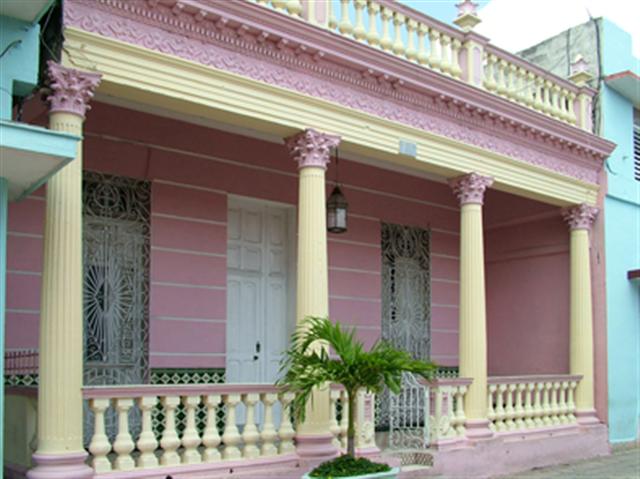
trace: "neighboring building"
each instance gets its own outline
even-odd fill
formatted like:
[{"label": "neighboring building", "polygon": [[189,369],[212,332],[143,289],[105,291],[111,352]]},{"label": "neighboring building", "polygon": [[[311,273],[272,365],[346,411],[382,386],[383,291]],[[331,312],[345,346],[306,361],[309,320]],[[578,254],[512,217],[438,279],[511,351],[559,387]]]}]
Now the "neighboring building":
[{"label": "neighboring building", "polygon": [[605,201],[605,223],[607,319],[609,399],[609,433],[612,442],[637,441],[640,437],[640,283],[637,272],[640,267],[640,60],[632,55],[632,40],[630,35],[605,18],[598,18],[570,29],[522,52],[521,56],[559,75],[568,75],[570,62],[577,55],[583,55],[593,75],[590,85],[600,90],[594,104],[594,132],[616,143],[616,148],[606,163],[608,189]]},{"label": "neighboring building", "polygon": [[[337,414],[341,391],[318,390],[306,422],[293,426],[286,411],[290,397],[274,388],[279,358],[296,323],[308,315],[328,316],[354,328],[368,346],[380,337],[460,373],[458,377],[441,378],[431,386],[432,409],[401,396],[413,415],[398,417],[398,407],[364,394],[359,400],[357,445],[360,453],[376,455],[374,411],[378,414],[379,438],[415,452],[404,460],[434,461],[425,474],[486,475],[607,454],[604,310],[592,306],[603,285],[602,243],[596,234],[590,253],[591,228],[599,232],[603,163],[615,146],[589,131],[594,90],[554,75],[496,47],[470,29],[477,19],[471,2],[462,2],[458,30],[390,0],[341,2],[345,10],[330,12],[322,1],[70,0],[64,1],[64,46],[59,63],[49,64],[51,80],[48,113],[52,124],[83,135],[79,156],[37,192],[11,207],[10,235],[21,239],[9,245],[7,342],[11,363],[6,380],[17,403],[38,398],[38,426],[22,444],[22,459],[36,443],[33,461],[7,458],[5,471],[35,479],[58,477],[184,477],[247,472],[253,478],[267,471],[300,476],[298,467],[337,454],[346,431]],[[327,234],[326,197],[338,181],[349,205],[347,232]],[[47,118],[46,106],[36,98],[25,108],[34,123]],[[11,424],[33,424],[34,410],[12,410]],[[20,364],[20,358],[39,356],[39,366]],[[412,425],[393,420],[417,417]]]},{"label": "neighboring building", "polygon": [[[12,114],[14,107],[14,98],[28,97],[38,84],[40,41],[41,30],[38,21],[51,8],[52,0],[33,0],[26,2],[11,0],[0,0],[0,369],[4,374],[6,258],[8,217],[7,213],[8,203],[24,198],[38,188],[53,174],[75,157],[78,137],[33,126],[20,121],[14,121]],[[5,449],[3,442],[4,389],[0,394],[0,463]],[[11,439],[5,446],[11,451],[13,446]],[[14,438],[9,430],[8,439]],[[8,218],[13,221],[19,218]]]}]

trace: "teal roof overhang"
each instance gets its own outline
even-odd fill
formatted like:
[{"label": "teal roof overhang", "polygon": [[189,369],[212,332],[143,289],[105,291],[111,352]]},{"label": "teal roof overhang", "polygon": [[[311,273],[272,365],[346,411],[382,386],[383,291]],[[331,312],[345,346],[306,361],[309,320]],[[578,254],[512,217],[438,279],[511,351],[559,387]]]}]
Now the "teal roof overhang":
[{"label": "teal roof overhang", "polygon": [[80,137],[73,135],[27,124],[4,120],[0,120],[0,177],[6,178],[9,184],[9,201],[18,200],[31,193],[45,183],[50,177],[75,158],[78,144]]}]

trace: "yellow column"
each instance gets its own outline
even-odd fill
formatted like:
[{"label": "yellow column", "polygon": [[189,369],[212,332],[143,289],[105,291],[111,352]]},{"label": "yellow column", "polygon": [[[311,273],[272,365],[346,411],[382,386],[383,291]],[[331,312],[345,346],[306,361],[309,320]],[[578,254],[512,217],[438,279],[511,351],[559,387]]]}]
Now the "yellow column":
[{"label": "yellow column", "polygon": [[450,184],[461,205],[460,258],[459,351],[459,364],[460,376],[473,379],[465,397],[466,433],[468,438],[475,439],[491,437],[487,415],[487,348],[486,315],[482,206],[485,189],[493,184],[493,179],[472,173],[452,180]]},{"label": "yellow column", "polygon": [[[328,317],[328,274],[325,184],[325,171],[330,159],[330,150],[339,144],[339,137],[322,133],[308,129],[285,140],[287,147],[299,166],[298,239],[297,286],[297,302],[296,313],[298,322],[309,316]],[[333,438],[330,429],[331,408],[328,388],[315,391],[304,423],[297,426],[297,452],[303,457],[314,458],[329,457],[336,454],[336,450],[332,443]]]},{"label": "yellow column", "polygon": [[[82,143],[78,142],[77,158],[54,176],[47,184],[44,244],[44,258],[41,300],[39,383],[38,446],[33,457],[36,467],[27,473],[29,478],[38,479],[64,477],[93,478],[93,471],[84,463],[86,455],[83,445],[83,410],[81,389],[83,378],[82,217]],[[49,66],[52,93],[48,99],[50,103],[50,129],[81,136],[84,117],[94,90],[99,82],[100,76],[65,68],[50,61]]]},{"label": "yellow column", "polygon": [[578,385],[575,395],[578,422],[582,424],[599,424],[594,405],[594,360],[591,280],[589,231],[598,213],[598,208],[582,204],[563,210],[563,215],[570,227],[570,369],[571,374],[582,375],[582,379]]}]

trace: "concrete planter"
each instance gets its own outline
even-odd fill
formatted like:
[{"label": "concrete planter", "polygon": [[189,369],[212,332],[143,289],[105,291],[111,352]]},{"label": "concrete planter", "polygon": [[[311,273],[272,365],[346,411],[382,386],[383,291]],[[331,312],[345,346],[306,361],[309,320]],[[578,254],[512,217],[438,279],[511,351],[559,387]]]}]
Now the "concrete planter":
[{"label": "concrete planter", "polygon": [[[390,471],[378,473],[362,475],[345,477],[337,478],[335,479],[397,479],[400,471],[400,469],[396,467],[391,469]],[[308,473],[301,477],[304,479],[321,479],[319,478],[312,478]]]}]

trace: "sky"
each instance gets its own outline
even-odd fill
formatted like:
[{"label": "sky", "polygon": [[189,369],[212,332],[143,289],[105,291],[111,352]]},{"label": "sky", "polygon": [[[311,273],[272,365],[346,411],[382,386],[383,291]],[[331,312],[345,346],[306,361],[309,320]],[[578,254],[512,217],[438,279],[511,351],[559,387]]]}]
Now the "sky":
[{"label": "sky", "polygon": [[[604,16],[632,35],[634,56],[640,59],[640,0],[475,0],[479,5],[479,15],[483,22],[474,29],[479,33],[488,36],[493,44],[510,51],[516,52],[536,44],[565,30],[589,20],[589,13],[594,17]],[[455,5],[459,0],[402,0],[403,3],[450,24],[457,14]]]}]

